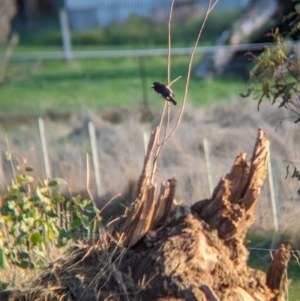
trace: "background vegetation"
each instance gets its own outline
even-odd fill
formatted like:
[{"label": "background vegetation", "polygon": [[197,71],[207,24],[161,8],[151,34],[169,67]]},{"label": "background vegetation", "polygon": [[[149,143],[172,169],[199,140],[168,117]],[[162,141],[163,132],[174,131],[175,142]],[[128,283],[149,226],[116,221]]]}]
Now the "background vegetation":
[{"label": "background vegetation", "polygon": [[[110,24],[103,28],[94,29],[79,31],[75,31],[71,33],[72,44],[76,46],[87,47],[94,45],[98,48],[111,46],[115,47],[129,45],[132,47],[140,46],[145,47],[159,47],[159,45],[167,46],[167,41],[168,29],[167,24],[168,18],[159,21],[159,22],[136,15],[132,15],[121,23],[116,22]],[[62,39],[58,22],[54,24],[53,19],[51,23],[47,22],[42,26],[36,30],[34,35],[25,29],[18,29],[21,37],[20,44],[26,46],[44,46],[51,47],[55,46],[60,47]],[[198,32],[199,28],[203,21],[203,17],[198,18],[189,16],[188,19],[183,16],[173,23],[172,34],[172,38],[173,46],[189,46],[193,44]],[[216,37],[221,34],[224,29],[232,24],[239,14],[238,11],[231,10],[229,11],[218,11],[212,12],[204,30],[202,37],[202,43],[213,43]]]}]

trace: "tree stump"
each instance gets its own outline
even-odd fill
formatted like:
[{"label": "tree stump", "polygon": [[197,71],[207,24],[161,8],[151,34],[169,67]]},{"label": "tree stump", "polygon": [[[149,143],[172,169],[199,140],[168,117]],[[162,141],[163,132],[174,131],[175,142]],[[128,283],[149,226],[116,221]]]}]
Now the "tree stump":
[{"label": "tree stump", "polygon": [[245,237],[248,229],[255,219],[254,212],[267,172],[269,149],[269,143],[262,130],[259,130],[252,157],[249,163],[244,152],[237,156],[229,173],[219,181],[211,198],[196,202],[190,207],[175,203],[176,178],[172,178],[161,184],[158,192],[151,168],[151,161],[159,130],[157,129],[151,136],[143,170],[138,183],[136,198],[125,214],[106,226],[99,240],[80,243],[73,247],[72,251],[51,264],[43,274],[28,288],[4,292],[0,294],[0,300],[104,300],[108,301],[135,300],[190,300],[216,301],[261,300],[284,300],[286,287],[288,283],[284,276],[290,253],[288,247],[281,246],[275,254],[267,275],[261,271],[250,268],[247,264],[249,253],[245,245]]}]

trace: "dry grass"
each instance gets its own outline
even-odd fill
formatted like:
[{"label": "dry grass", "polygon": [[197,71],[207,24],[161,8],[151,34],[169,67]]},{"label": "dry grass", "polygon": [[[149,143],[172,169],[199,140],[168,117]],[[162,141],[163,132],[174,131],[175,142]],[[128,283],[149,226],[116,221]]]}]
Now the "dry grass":
[{"label": "dry grass", "polygon": [[[271,142],[271,152],[280,217],[280,228],[286,232],[296,232],[295,224],[298,220],[299,211],[297,207],[299,199],[297,195],[298,183],[294,180],[284,180],[287,160],[298,162],[298,151],[299,131],[292,121],[286,120],[278,127],[280,121],[287,113],[274,108],[267,104],[261,107],[261,111],[257,113],[254,102],[244,100],[203,108],[187,107],[181,124],[173,138],[166,145],[159,159],[158,182],[176,174],[178,181],[177,193],[176,198],[190,204],[197,200],[210,197],[203,148],[203,138],[207,138],[210,144],[213,185],[217,183],[220,177],[226,173],[234,160],[237,153],[244,151],[250,154],[258,127],[263,128]],[[65,192],[80,193],[87,196],[86,187],[86,152],[90,150],[87,125],[88,121],[93,121],[97,131],[98,147],[102,185],[102,198],[97,200],[100,207],[113,196],[120,192],[126,196],[118,198],[123,202],[130,201],[130,197],[125,194],[132,191],[132,183],[136,181],[141,170],[144,157],[143,130],[150,131],[159,123],[159,112],[152,112],[154,117],[151,123],[141,123],[142,112],[137,109],[131,111],[127,110],[112,112],[104,112],[99,116],[93,113],[64,115],[63,118],[49,118],[45,120],[46,134],[51,165],[52,175],[64,178],[68,183]],[[44,177],[43,161],[37,125],[37,120],[29,120],[17,125],[4,120],[0,126],[0,151],[3,155],[6,149],[4,132],[8,132],[11,149],[16,157],[27,156],[30,165],[36,168],[36,173],[40,178]],[[257,220],[253,228],[260,231],[273,228],[272,213],[268,186],[266,182],[262,195],[262,199],[257,208]],[[0,167],[0,173],[4,173],[0,180],[3,191],[10,180],[12,175],[10,166],[2,155],[3,163]],[[172,108],[170,120],[170,130],[175,125],[179,112]],[[92,173],[91,190],[94,196],[96,191]]]}]

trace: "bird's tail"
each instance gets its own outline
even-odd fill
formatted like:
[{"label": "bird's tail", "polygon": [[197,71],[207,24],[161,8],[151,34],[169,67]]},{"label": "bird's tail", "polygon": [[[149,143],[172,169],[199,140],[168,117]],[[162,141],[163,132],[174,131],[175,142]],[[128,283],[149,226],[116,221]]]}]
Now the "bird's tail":
[{"label": "bird's tail", "polygon": [[169,102],[170,101],[175,105],[177,105],[177,102],[174,100],[175,99],[170,96],[168,98]]}]

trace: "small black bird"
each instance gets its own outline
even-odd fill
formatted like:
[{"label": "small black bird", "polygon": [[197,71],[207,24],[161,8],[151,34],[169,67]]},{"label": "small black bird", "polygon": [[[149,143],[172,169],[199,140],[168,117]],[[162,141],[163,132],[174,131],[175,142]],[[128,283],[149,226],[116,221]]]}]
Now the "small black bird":
[{"label": "small black bird", "polygon": [[175,106],[177,103],[174,98],[175,96],[175,95],[169,86],[162,84],[158,82],[154,82],[152,86],[152,87],[158,95],[165,99],[166,100],[172,102]]}]

